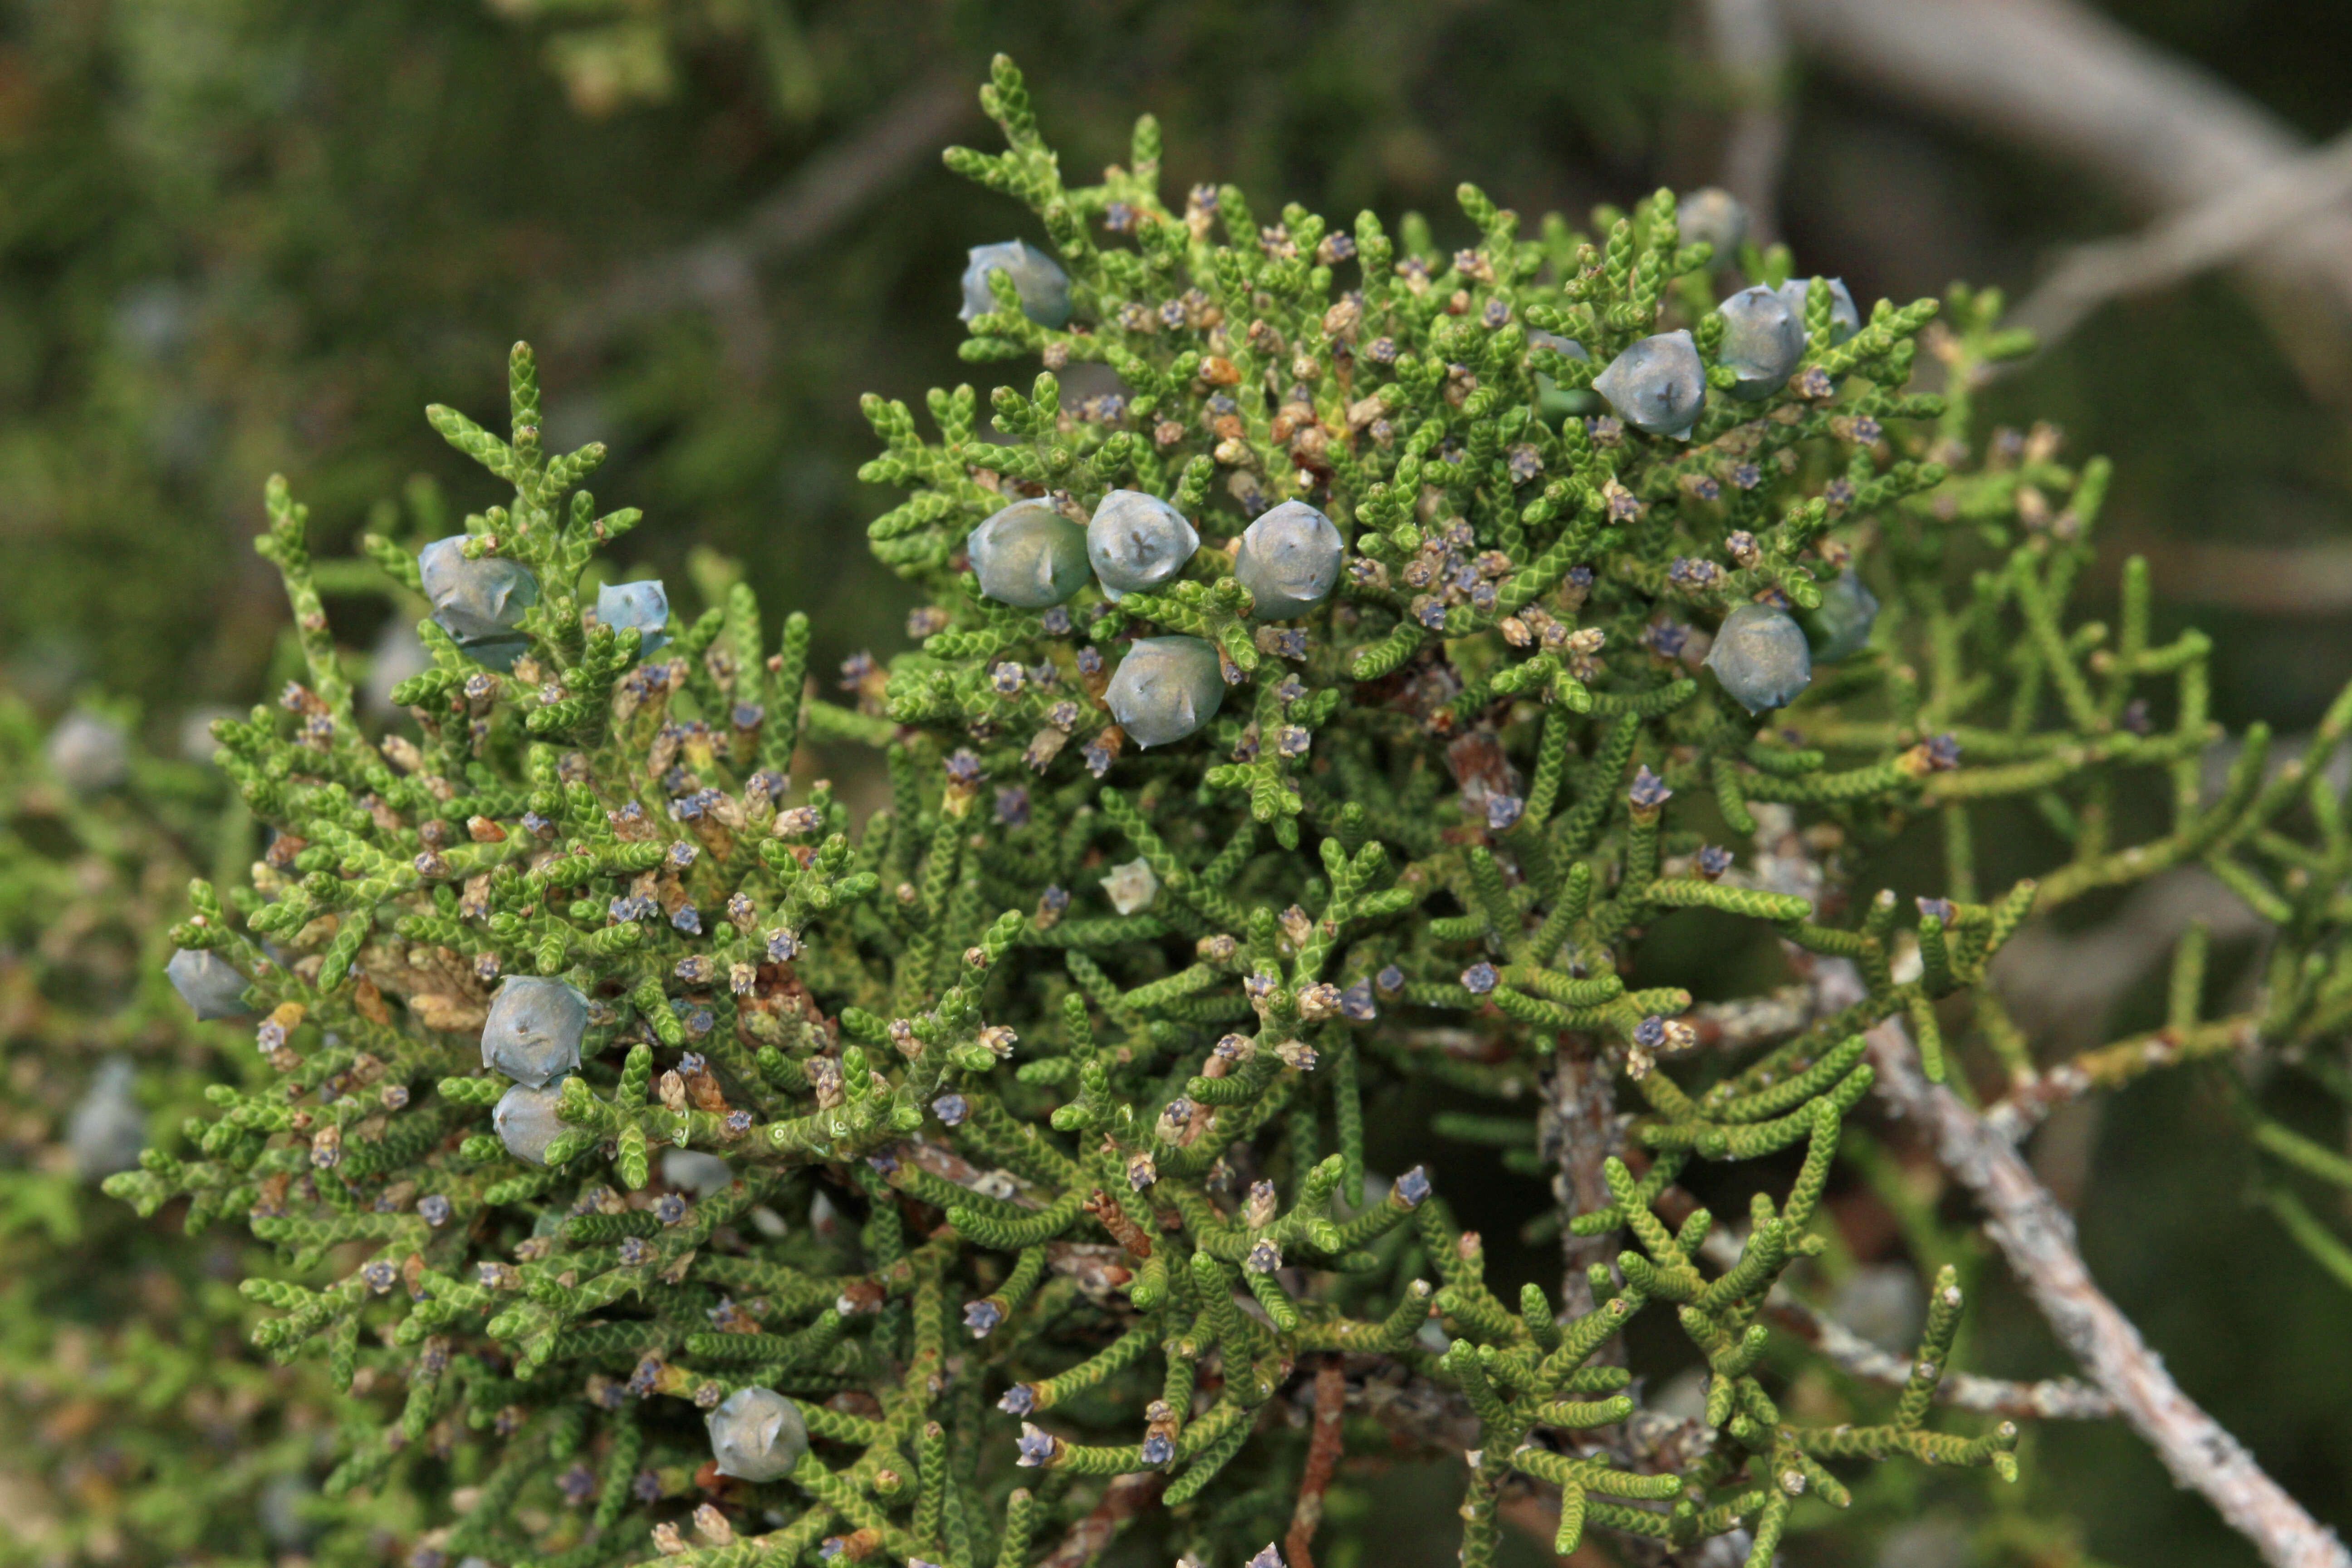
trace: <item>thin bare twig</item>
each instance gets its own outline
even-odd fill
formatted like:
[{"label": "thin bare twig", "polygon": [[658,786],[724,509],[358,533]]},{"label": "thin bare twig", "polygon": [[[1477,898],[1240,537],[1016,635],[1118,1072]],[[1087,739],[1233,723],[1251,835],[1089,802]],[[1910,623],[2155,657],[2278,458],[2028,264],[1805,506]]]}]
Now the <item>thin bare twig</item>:
[{"label": "thin bare twig", "polygon": [[1157,1506],[1168,1478],[1162,1473],[1154,1471],[1122,1474],[1112,1478],[1097,1507],[1075,1524],[1038,1568],[1083,1568],[1101,1554],[1125,1522]]},{"label": "thin bare twig", "polygon": [[[1621,1152],[1622,1135],[1616,1114],[1611,1068],[1586,1037],[1573,1032],[1561,1037],[1538,1121],[1538,1149],[1554,1168],[1553,1194],[1564,1216],[1607,1206],[1611,1199],[1602,1172],[1607,1158]],[[1563,1226],[1562,1315],[1580,1317],[1597,1305],[1587,1271],[1592,1264],[1612,1261],[1616,1248],[1611,1236],[1580,1237]],[[1622,1362],[1622,1344],[1614,1340],[1601,1353],[1602,1359]]]},{"label": "thin bare twig", "polygon": [[[1937,1383],[1935,1399],[1957,1408],[2021,1419],[2106,1419],[2118,1413],[2108,1396],[2069,1377],[2025,1383],[1948,1371]],[[1843,1323],[1797,1298],[1782,1284],[1776,1284],[1766,1299],[1764,1315],[1809,1343],[1850,1374],[1895,1388],[1907,1384],[1914,1364],[1868,1341]],[[1701,1256],[1726,1271],[1738,1265],[1744,1246],[1734,1229],[1720,1227],[1710,1230],[1701,1245]],[[1662,1217],[1677,1226],[1699,1205],[1682,1187],[1669,1185],[1656,1205]]]},{"label": "thin bare twig", "polygon": [[[1947,1373],[1937,1384],[1937,1399],[1956,1408],[2020,1419],[2107,1419],[2118,1414],[2115,1402],[2103,1393],[2069,1377],[2025,1383],[1962,1373]],[[1853,1375],[1892,1387],[1905,1386],[1912,1373],[1913,1363],[1864,1339],[1835,1319],[1818,1311],[1778,1289],[1768,1299],[1764,1314],[1816,1347],[1823,1355]]]},{"label": "thin bare twig", "polygon": [[2073,1223],[2008,1141],[1951,1092],[1925,1079],[1903,1021],[1889,1018],[1867,1035],[1881,1099],[1927,1136],[1944,1167],[1975,1195],[1987,1212],[1987,1229],[2064,1345],[2115,1402],[2125,1419],[2153,1447],[2179,1485],[2196,1489],[2276,1568],[2352,1568],[2352,1553],[2259,1467],[2252,1456],[2179,1387],[2128,1319],[2096,1288],[2075,1246]]}]

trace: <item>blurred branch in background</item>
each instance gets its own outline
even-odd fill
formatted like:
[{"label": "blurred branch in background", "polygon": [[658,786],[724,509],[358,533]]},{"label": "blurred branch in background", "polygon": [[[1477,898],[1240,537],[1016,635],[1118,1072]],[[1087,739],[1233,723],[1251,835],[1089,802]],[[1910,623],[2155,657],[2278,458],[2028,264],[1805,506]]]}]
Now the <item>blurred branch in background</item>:
[{"label": "blurred branch in background", "polygon": [[[1779,0],[1780,14],[1799,48],[1865,88],[2090,174],[2153,214],[2178,214],[2216,202],[2249,201],[2273,179],[2305,184],[2315,171],[2303,166],[2309,144],[2293,128],[2213,75],[2071,0]],[[2279,215],[2271,240],[2241,258],[2283,349],[2311,389],[2336,401],[2352,395],[2352,215],[2315,198],[2297,216]]]},{"label": "blurred branch in background", "polygon": [[758,268],[805,251],[827,237],[916,171],[937,162],[939,148],[975,115],[976,100],[961,74],[937,69],[920,76],[854,132],[807,158],[778,189],[751,207],[744,222],[733,228],[633,263],[567,316],[558,336],[573,352],[595,352],[640,321],[669,310],[694,306],[711,312],[737,370],[755,374],[764,363],[769,326],[757,277]]},{"label": "blurred branch in background", "polygon": [[1749,210],[1751,236],[1760,247],[1778,240],[1777,189],[1790,135],[1789,49],[1777,0],[1706,0],[1706,16],[1710,51],[1732,100],[1732,115],[1726,132],[1718,183]]},{"label": "blurred branch in background", "polygon": [[2147,556],[2156,580],[2165,595],[2185,605],[2213,605],[2272,615],[2311,616],[2340,614],[2352,607],[2352,543],[2255,546],[2201,542],[2156,537],[2134,538],[2134,552]]},{"label": "blurred branch in background", "polygon": [[2043,350],[2070,334],[2090,313],[2107,301],[2176,285],[2212,268],[2237,263],[2266,245],[2279,231],[2322,215],[2352,195],[2352,132],[2347,132],[2311,154],[2280,164],[2256,179],[2158,222],[2141,234],[2081,246],[2063,255],[2057,266],[2011,314],[2009,323],[2035,332]]}]

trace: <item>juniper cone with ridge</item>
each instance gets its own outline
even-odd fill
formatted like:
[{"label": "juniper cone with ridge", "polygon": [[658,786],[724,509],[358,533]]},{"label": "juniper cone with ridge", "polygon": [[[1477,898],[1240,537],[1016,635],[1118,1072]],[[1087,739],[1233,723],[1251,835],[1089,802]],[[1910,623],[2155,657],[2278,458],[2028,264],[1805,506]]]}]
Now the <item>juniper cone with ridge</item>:
[{"label": "juniper cone with ridge", "polygon": [[1874,596],[1854,571],[1848,569],[1840,572],[1822,590],[1822,602],[1801,621],[1811,647],[1811,662],[1816,665],[1833,663],[1852,656],[1867,645],[1880,606]]},{"label": "juniper cone with ridge", "polygon": [[650,658],[669,641],[666,630],[670,612],[664,584],[656,580],[603,585],[599,588],[595,612],[598,621],[617,630],[635,629],[640,633],[639,658]]},{"label": "juniper cone with ridge", "polygon": [[1645,337],[1625,347],[1591,384],[1624,422],[1647,434],[1688,439],[1706,404],[1707,373],[1687,328]]},{"label": "juniper cone with ridge", "polygon": [[1818,284],[1826,290],[1830,301],[1831,342],[1833,347],[1854,336],[1861,327],[1860,314],[1850,291],[1842,279],[1791,279],[1780,283],[1779,291],[1792,312],[1806,320],[1812,288]]},{"label": "juniper cone with ridge", "polygon": [[[1933,300],[1878,305],[1845,336],[1831,285],[1804,287],[1802,359],[1760,405],[1730,401],[1713,282],[1778,284],[1792,258],[1685,243],[1672,194],[1532,229],[1468,184],[1458,195],[1477,241],[1449,256],[1365,213],[1349,232],[1219,185],[1164,197],[1154,121],[1097,185],[1066,186],[1010,61],[982,92],[1008,150],[950,152],[950,167],[1028,205],[1067,269],[1066,322],[996,268],[968,308],[967,362],[1045,367],[982,395],[971,385],[864,405],[884,447],[863,477],[907,494],[870,527],[875,553],[926,595],[916,646],[812,682],[808,625],[727,580],[653,660],[583,602],[589,564],[640,522],[582,491],[604,451],[546,452],[535,360],[513,351],[509,437],[440,406],[428,418],[512,493],[468,520],[463,550],[515,574],[512,681],[434,620],[418,628],[433,663],[397,689],[416,727],[364,732],[318,595],[302,507],[273,479],[261,549],[285,578],[305,673],[271,708],[215,724],[221,764],[281,850],[243,887],[198,884],[173,938],[248,980],[267,1054],[108,1189],[149,1212],[184,1195],[194,1225],[241,1215],[287,1272],[247,1281],[261,1348],[320,1355],[348,1396],[325,1498],[409,1498],[383,1528],[415,1562],[1073,1563],[1123,1522],[1157,1558],[1235,1563],[1277,1535],[1308,1550],[1347,1456],[1443,1455],[1462,1487],[1460,1562],[1488,1568],[1514,1521],[1566,1556],[1591,1532],[1770,1564],[1799,1513],[1870,1500],[1889,1466],[2018,1477],[2019,1425],[2080,1405],[1948,1377],[1965,1298],[1950,1268],[1895,1381],[1791,1379],[1831,1352],[1774,1329],[1815,1286],[1794,1263],[1832,1255],[1832,1181],[1898,1023],[1927,1077],[1991,1095],[2049,1084],[1984,982],[2026,916],[2200,858],[2275,925],[2257,1016],[2206,1016],[2201,948],[2186,942],[2162,1061],[2295,1051],[2352,1023],[2341,889],[2352,833],[2323,779],[2352,714],[2340,699],[2300,768],[2270,774],[2255,731],[2217,797],[2201,793],[2209,644],[2151,641],[2146,567],[2129,564],[2112,627],[2071,623],[2108,475],[2040,432],[1959,471],[1981,367],[2027,346],[1965,289],[1941,308],[1945,395],[1909,390]],[[1501,1137],[1563,1205],[1559,1287],[1497,1295],[1479,1236],[1418,1164],[1381,1192],[1367,1171],[1367,1121],[1415,1083],[1489,1100],[1493,1115],[1402,1130],[1396,1141]],[[577,1068],[534,1089],[483,1064],[482,1033],[502,975],[563,983],[585,1001]],[[1163,580],[1110,600],[1091,576],[1081,518],[1118,489],[1156,498],[1213,540]],[[1801,1002],[1704,1011],[1656,970],[1660,936],[1698,921],[1731,974],[1789,957]],[[1809,688],[1799,626],[1847,563],[1905,613]],[[2040,880],[1981,887],[1971,822],[2005,801],[2079,830]],[[1707,1373],[1697,1416],[1641,1409],[1635,1319],[1685,1340]],[[1922,817],[1940,825],[1942,896],[1906,905],[1873,882],[1877,847]],[[771,1479],[732,1460],[736,1415],[772,1396],[798,1410],[807,1447]],[[800,752],[803,741],[878,753],[889,803],[860,822]],[[1128,388],[1118,419],[1064,407],[1058,370],[1102,363]],[[2168,826],[2128,845],[2108,801],[2150,778],[2175,802]],[[2159,1065],[2130,1039],[2062,1069],[2075,1093]],[[1280,515],[1314,546],[1303,582],[1247,533]],[[1181,703],[1127,675],[1167,642],[1188,649]],[[369,537],[366,554],[412,593],[423,576],[402,542]],[[1549,416],[1538,375],[1567,397],[1601,386],[1617,414]],[[1739,689],[1752,625],[1773,693]],[[1752,1191],[1735,1233],[1699,1198]]]},{"label": "juniper cone with ridge", "polygon": [[809,1448],[806,1423],[798,1405],[771,1389],[754,1386],[738,1389],[710,1413],[708,1421],[711,1450],[722,1474],[756,1482],[774,1481],[790,1475]]},{"label": "juniper cone with ridge", "polygon": [[1126,733],[1140,746],[1166,745],[1193,734],[1216,715],[1225,692],[1216,647],[1202,637],[1177,636],[1138,638],[1131,642],[1105,690],[1104,702]]},{"label": "juniper cone with ridge", "polygon": [[166,974],[174,989],[199,1022],[247,1016],[248,1009],[243,1001],[247,978],[218,953],[206,949],[183,947],[175,951],[166,966]]},{"label": "juniper cone with ridge", "polygon": [[566,982],[514,975],[503,981],[490,1005],[480,1039],[482,1062],[522,1085],[537,1088],[580,1068],[580,1044],[587,1025],[588,1011],[585,998]]},{"label": "juniper cone with ridge", "polygon": [[435,623],[462,645],[509,638],[538,595],[538,581],[527,568],[511,560],[488,554],[471,560],[464,553],[470,536],[458,534],[432,542],[420,552],[417,563],[421,590],[432,605]]},{"label": "juniper cone with ridge", "polygon": [[1581,344],[1554,333],[1533,330],[1527,334],[1529,348],[1545,348],[1577,360],[1589,361],[1591,356]]},{"label": "juniper cone with ridge", "polygon": [[1154,588],[1179,574],[1200,545],[1197,529],[1161,498],[1132,490],[1112,490],[1097,505],[1087,531],[1089,559],[1107,599],[1115,600],[1121,593]]},{"label": "juniper cone with ridge", "polygon": [[966,539],[966,552],[981,592],[988,597],[1019,608],[1041,608],[1059,604],[1078,591],[1090,573],[1087,532],[1046,500],[1023,499],[990,514]]},{"label": "juniper cone with ridge", "polygon": [[1686,244],[1709,244],[1717,263],[1736,261],[1740,245],[1746,240],[1751,218],[1745,205],[1719,187],[1709,186],[1680,195],[1675,203],[1679,236]]},{"label": "juniper cone with ridge", "polygon": [[67,716],[51,733],[46,747],[47,760],[60,780],[79,790],[100,791],[114,788],[124,781],[129,773],[129,741],[121,724],[109,717],[77,710]]},{"label": "juniper cone with ridge", "polygon": [[1047,256],[1018,239],[971,247],[969,265],[961,279],[963,304],[960,318],[967,321],[998,308],[994,279],[1001,277],[1014,294],[1018,308],[1030,320],[1046,328],[1061,328],[1072,313],[1067,274]]},{"label": "juniper cone with ridge", "polygon": [[1753,603],[1737,605],[1719,626],[1704,663],[1717,675],[1724,689],[1752,714],[1787,706],[1811,683],[1811,659],[1805,634],[1791,616],[1776,606]]},{"label": "juniper cone with ridge", "polygon": [[546,1165],[553,1142],[567,1130],[558,1117],[564,1077],[547,1083],[513,1082],[495,1102],[491,1121],[499,1139],[509,1154],[530,1165]]},{"label": "juniper cone with ridge", "polygon": [[1719,362],[1733,370],[1736,379],[1727,391],[1743,401],[1759,401],[1780,388],[1803,356],[1807,346],[1801,300],[1793,306],[1785,295],[1761,284],[1739,290],[1717,308],[1725,323],[1718,347]]},{"label": "juniper cone with ridge", "polygon": [[1290,619],[1306,613],[1328,597],[1338,580],[1345,554],[1345,543],[1328,518],[1305,500],[1287,500],[1253,521],[1243,532],[1233,555],[1233,578],[1253,595],[1253,615],[1261,620]]},{"label": "juniper cone with ridge", "polygon": [[106,1060],[72,1113],[68,1131],[68,1144],[77,1172],[86,1178],[97,1179],[135,1167],[146,1140],[146,1119],[134,1095],[135,1073],[131,1062],[119,1057]]}]

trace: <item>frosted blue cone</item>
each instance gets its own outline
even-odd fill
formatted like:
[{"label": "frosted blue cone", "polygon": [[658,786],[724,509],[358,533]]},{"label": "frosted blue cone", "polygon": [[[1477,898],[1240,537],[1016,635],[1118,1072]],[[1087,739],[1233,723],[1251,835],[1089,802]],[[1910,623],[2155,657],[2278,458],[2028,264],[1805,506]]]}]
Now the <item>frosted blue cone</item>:
[{"label": "frosted blue cone", "polygon": [[218,954],[208,950],[182,948],[176,951],[164,970],[174,989],[200,1022],[247,1016],[249,1011],[241,998],[247,984],[246,978]]},{"label": "frosted blue cone", "polygon": [[1855,573],[1848,568],[1824,588],[1822,605],[1800,618],[1808,637],[1813,664],[1833,663],[1847,658],[1867,646],[1879,604]]},{"label": "frosted blue cone", "polygon": [[599,587],[595,613],[599,623],[614,630],[635,629],[640,633],[639,658],[650,658],[669,640],[665,629],[670,614],[664,584],[658,579],[617,584],[610,584]]},{"label": "frosted blue cone", "polygon": [[115,1057],[105,1061],[68,1120],[66,1142],[78,1173],[91,1181],[136,1167],[146,1141],[146,1120],[133,1095],[134,1074],[130,1061]]},{"label": "frosted blue cone", "polygon": [[1185,635],[1136,639],[1113,675],[1105,692],[1105,701],[1127,735],[1142,747],[1167,744],[1192,734],[1215,716],[1226,689],[1216,651],[1207,640]]},{"label": "frosted blue cone", "polygon": [[1603,396],[1623,421],[1649,434],[1686,440],[1706,403],[1706,371],[1688,330],[1644,337],[1623,351],[1593,382],[1593,389]]},{"label": "frosted blue cone", "polygon": [[1769,396],[1784,384],[1804,354],[1807,345],[1801,307],[1792,310],[1785,295],[1759,284],[1737,292],[1717,308],[1726,325],[1716,358],[1738,377],[1728,395],[1743,401],[1758,401]]},{"label": "frosted blue cone", "polygon": [[505,979],[491,1004],[480,1040],[482,1062],[521,1084],[538,1088],[578,1069],[581,1059],[580,1048],[587,1020],[586,1002],[578,990],[561,981],[520,976]]},{"label": "frosted blue cone", "polygon": [[1043,608],[1066,601],[1089,579],[1087,532],[1041,499],[1028,499],[1013,503],[990,516],[967,535],[967,554],[985,596],[1019,608]]},{"label": "frosted blue cone", "polygon": [[[1533,373],[1539,415],[1555,425],[1569,416],[1587,413],[1594,405],[1593,395],[1584,387],[1563,390],[1551,376],[1538,370]],[[1529,330],[1527,339],[1528,348],[1549,348],[1567,358],[1590,363],[1591,355],[1581,344],[1571,339],[1539,330]]]},{"label": "frosted blue cone", "polygon": [[531,1165],[545,1165],[548,1149],[557,1136],[568,1130],[556,1115],[562,1080],[562,1077],[542,1086],[516,1082],[494,1106],[492,1119],[495,1131],[509,1153]]},{"label": "frosted blue cone", "polygon": [[692,1191],[697,1197],[707,1197],[726,1190],[734,1181],[734,1173],[728,1162],[719,1156],[694,1150],[673,1148],[663,1152],[659,1167],[662,1180],[671,1187]]},{"label": "frosted blue cone", "polygon": [[1727,690],[1752,714],[1784,706],[1804,689],[1811,680],[1811,658],[1803,631],[1787,613],[1759,603],[1740,604],[1727,615],[1717,631],[1706,661]]},{"label": "frosted blue cone", "polygon": [[51,731],[44,747],[47,763],[60,781],[76,791],[93,792],[111,789],[126,781],[130,770],[129,740],[123,727],[110,719],[77,710],[61,720]]},{"label": "frosted blue cone", "polygon": [[961,279],[963,305],[958,319],[967,321],[998,308],[988,281],[989,272],[1003,270],[1012,279],[1024,315],[1039,325],[1056,330],[1066,324],[1071,312],[1066,275],[1050,257],[1017,239],[971,247],[969,264]]},{"label": "frosted blue cone", "polygon": [[1328,596],[1338,580],[1346,548],[1336,527],[1324,513],[1301,501],[1290,500],[1260,516],[1244,531],[1235,553],[1233,576],[1254,595],[1255,619],[1280,620],[1298,616]]},{"label": "frosted blue cone", "polygon": [[1723,189],[1709,185],[1677,197],[1676,209],[1678,235],[1682,244],[1710,243],[1715,259],[1719,262],[1731,260],[1748,233],[1751,216],[1744,205]]},{"label": "frosted blue cone", "polygon": [[805,1422],[798,1405],[785,1396],[765,1387],[751,1386],[737,1390],[705,1417],[711,1450],[720,1474],[758,1483],[783,1479],[791,1474],[809,1448]]},{"label": "frosted blue cone", "polygon": [[509,638],[496,638],[461,642],[460,646],[467,656],[487,668],[504,673],[511,671],[528,648],[528,638],[519,637]]},{"label": "frosted blue cone", "polygon": [[256,1498],[256,1513],[267,1536],[282,1551],[293,1552],[312,1540],[319,1531],[303,1516],[302,1508],[317,1492],[304,1474],[282,1473],[268,1479]]},{"label": "frosted blue cone", "polygon": [[459,534],[429,543],[417,556],[423,589],[432,606],[432,618],[454,639],[462,645],[512,638],[525,611],[538,601],[539,586],[534,576],[517,562],[495,557],[468,561],[462,552],[469,535]]},{"label": "frosted blue cone", "polygon": [[[1831,294],[1832,344],[1841,344],[1854,336],[1860,329],[1861,321],[1855,300],[1842,279],[1828,279],[1826,283]],[[1804,317],[1811,279],[1791,279],[1780,286],[1780,291],[1801,322]]]},{"label": "frosted blue cone", "polygon": [[[433,668],[432,660],[414,626],[402,617],[387,622],[370,656],[362,692],[362,710],[369,716],[383,721],[404,712],[392,702],[392,691],[403,682]],[[208,742],[202,754],[209,759],[214,749]]]},{"label": "frosted blue cone", "polygon": [[1151,589],[1177,576],[1197,550],[1200,537],[1194,527],[1168,501],[1143,492],[1118,489],[1108,493],[1097,506],[1086,531],[1088,557],[1098,583],[1112,600],[1128,593]]}]

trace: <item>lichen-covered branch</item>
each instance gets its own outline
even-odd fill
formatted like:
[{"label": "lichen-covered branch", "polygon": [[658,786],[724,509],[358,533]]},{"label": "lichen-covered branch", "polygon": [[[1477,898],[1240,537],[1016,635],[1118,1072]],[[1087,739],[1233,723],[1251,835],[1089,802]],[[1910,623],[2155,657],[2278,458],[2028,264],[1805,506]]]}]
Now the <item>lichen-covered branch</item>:
[{"label": "lichen-covered branch", "polygon": [[1948,1090],[1926,1081],[1900,1021],[1888,1020],[1869,1036],[1882,1096],[1930,1140],[1944,1165],[1984,1205],[1990,1233],[2067,1349],[2157,1452],[2178,1484],[2199,1492],[2276,1568],[2340,1568],[2352,1562],[2352,1552],[2271,1479],[2244,1447],[2183,1393],[2133,1325],[2094,1283],[2074,1245],[2074,1225],[2009,1142]]}]

